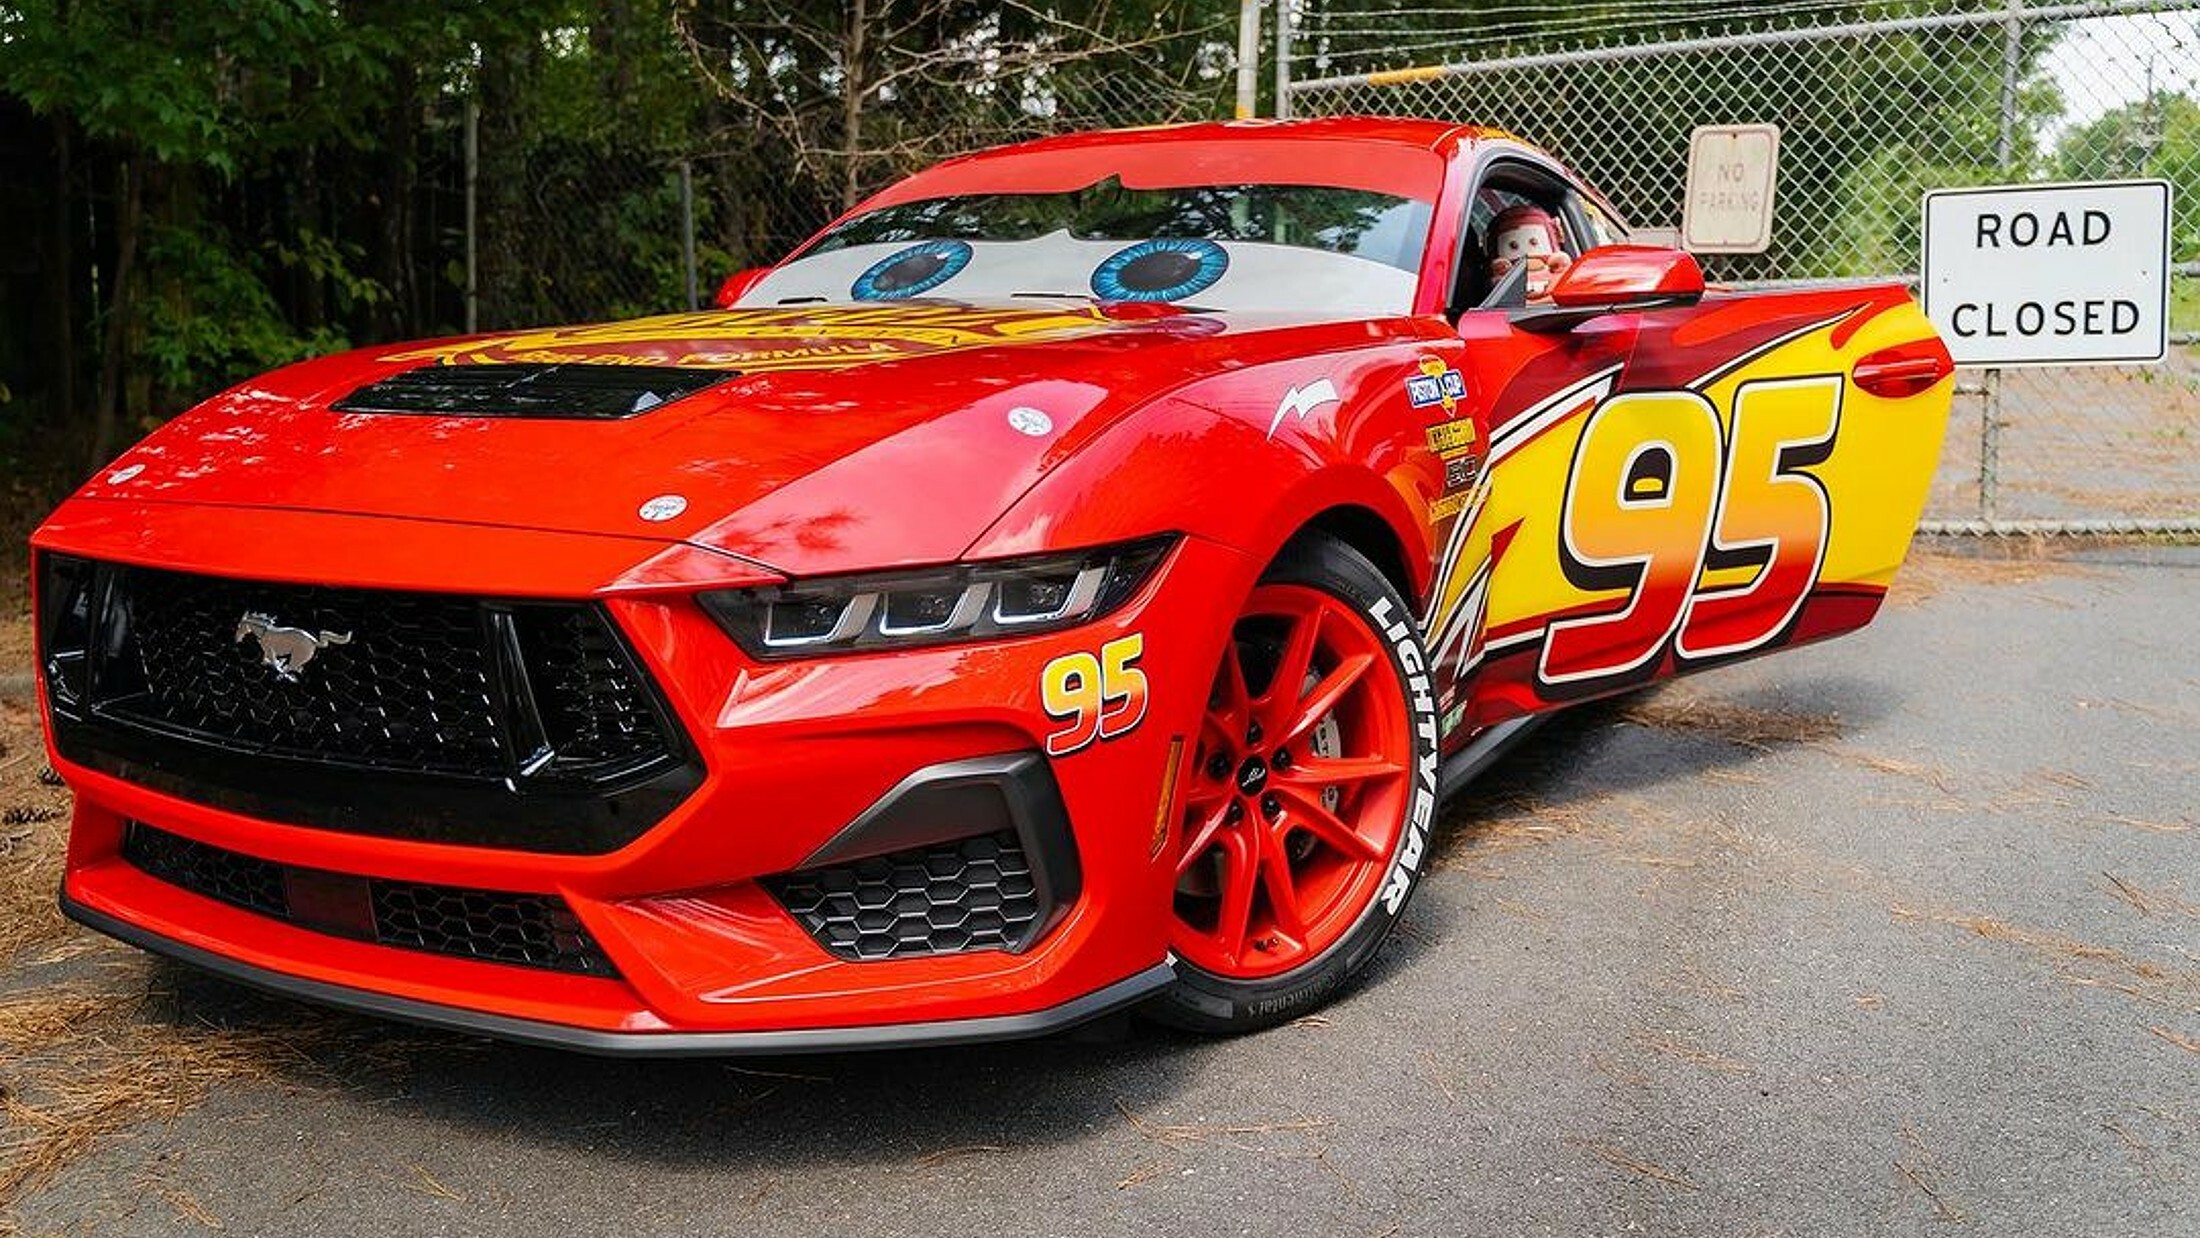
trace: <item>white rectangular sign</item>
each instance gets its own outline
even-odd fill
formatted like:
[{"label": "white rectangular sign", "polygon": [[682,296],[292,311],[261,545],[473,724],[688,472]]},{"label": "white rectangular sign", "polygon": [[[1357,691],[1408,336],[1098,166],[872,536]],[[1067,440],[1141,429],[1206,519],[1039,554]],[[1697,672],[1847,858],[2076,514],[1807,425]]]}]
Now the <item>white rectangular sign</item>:
[{"label": "white rectangular sign", "polygon": [[1924,195],[1921,276],[1922,304],[1959,364],[2010,366],[2159,362],[2166,357],[2170,187],[2162,180],[1934,190]]},{"label": "white rectangular sign", "polygon": [[1691,135],[1683,211],[1682,248],[1701,253],[1762,253],[1770,246],[1779,141],[1779,127],[1769,124],[1698,126]]}]

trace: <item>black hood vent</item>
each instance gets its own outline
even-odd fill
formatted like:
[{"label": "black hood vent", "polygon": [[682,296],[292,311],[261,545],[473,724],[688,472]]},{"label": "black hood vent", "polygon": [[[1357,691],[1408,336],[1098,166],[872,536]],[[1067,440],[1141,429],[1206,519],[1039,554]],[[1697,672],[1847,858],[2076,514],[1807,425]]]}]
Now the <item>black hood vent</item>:
[{"label": "black hood vent", "polygon": [[538,419],[615,420],[638,416],[735,377],[733,371],[663,366],[571,363],[551,364],[489,364],[425,365],[360,387],[331,406],[340,412]]}]

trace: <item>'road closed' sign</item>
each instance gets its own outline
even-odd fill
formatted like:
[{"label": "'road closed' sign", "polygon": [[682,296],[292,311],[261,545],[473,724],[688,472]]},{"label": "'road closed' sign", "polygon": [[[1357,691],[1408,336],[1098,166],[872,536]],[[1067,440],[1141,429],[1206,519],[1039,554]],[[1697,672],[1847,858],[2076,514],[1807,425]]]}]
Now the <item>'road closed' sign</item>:
[{"label": "'road closed' sign", "polygon": [[1922,303],[1958,363],[2004,366],[2155,362],[2166,357],[2170,189],[2165,181],[2130,181],[1929,191],[1924,197]]}]

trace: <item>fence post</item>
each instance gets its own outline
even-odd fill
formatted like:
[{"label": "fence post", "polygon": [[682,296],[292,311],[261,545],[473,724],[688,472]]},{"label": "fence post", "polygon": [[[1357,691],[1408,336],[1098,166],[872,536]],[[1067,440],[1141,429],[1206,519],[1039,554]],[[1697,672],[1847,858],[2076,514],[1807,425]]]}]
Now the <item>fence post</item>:
[{"label": "fence post", "polygon": [[1257,84],[1262,0],[1240,0],[1236,85],[1235,117],[1241,120],[1253,118],[1257,112]]},{"label": "fence post", "polygon": [[1275,70],[1275,89],[1274,114],[1277,119],[1289,119],[1292,113],[1289,94],[1291,78],[1291,59],[1293,35],[1293,0],[1276,0]]},{"label": "fence post", "polygon": [[[2007,0],[2003,29],[2002,64],[1998,117],[1997,163],[2004,181],[2014,177],[2025,0]],[[1981,418],[1979,480],[1979,514],[1982,521],[1994,521],[1997,511],[1998,449],[2001,424],[2002,370],[1995,368],[1984,371]]]},{"label": "fence post", "polygon": [[477,191],[478,169],[478,99],[470,93],[465,104],[463,117],[464,201],[464,329],[467,334],[478,332],[478,222]]},{"label": "fence post", "polygon": [[678,164],[681,213],[682,258],[686,309],[692,312],[699,308],[698,279],[695,238],[695,221],[691,160],[684,159]]}]

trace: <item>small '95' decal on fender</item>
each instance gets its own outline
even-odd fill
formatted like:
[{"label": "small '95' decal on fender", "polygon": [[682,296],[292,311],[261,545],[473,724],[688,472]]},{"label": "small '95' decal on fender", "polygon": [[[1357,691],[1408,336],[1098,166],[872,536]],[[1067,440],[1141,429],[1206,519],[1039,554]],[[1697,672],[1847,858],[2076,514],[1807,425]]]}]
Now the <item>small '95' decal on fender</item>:
[{"label": "small '95' decal on fender", "polygon": [[1146,714],[1149,696],[1147,677],[1137,664],[1143,653],[1143,633],[1132,633],[1103,644],[1096,653],[1082,651],[1061,655],[1048,662],[1041,672],[1041,696],[1044,709],[1060,726],[1046,737],[1046,752],[1051,756],[1068,756],[1098,741],[1116,739],[1137,729]]}]

